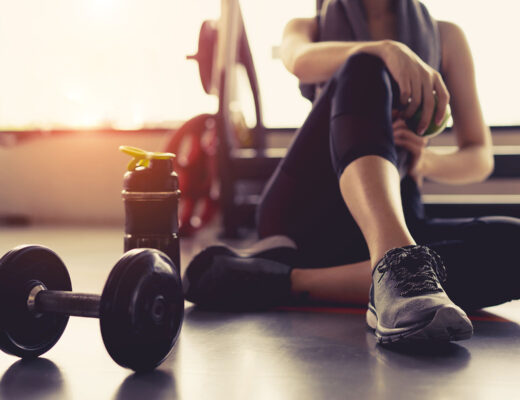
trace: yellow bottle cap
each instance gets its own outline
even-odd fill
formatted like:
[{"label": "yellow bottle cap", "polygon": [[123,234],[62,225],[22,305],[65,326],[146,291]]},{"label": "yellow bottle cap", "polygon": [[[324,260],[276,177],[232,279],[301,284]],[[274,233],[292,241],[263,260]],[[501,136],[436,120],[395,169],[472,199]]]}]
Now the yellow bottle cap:
[{"label": "yellow bottle cap", "polygon": [[170,159],[172,160],[176,157],[175,154],[166,152],[149,152],[136,147],[122,145],[119,148],[120,151],[133,157],[126,168],[130,171],[134,171],[137,167],[149,167],[150,161],[154,159],[159,160],[166,160]]}]

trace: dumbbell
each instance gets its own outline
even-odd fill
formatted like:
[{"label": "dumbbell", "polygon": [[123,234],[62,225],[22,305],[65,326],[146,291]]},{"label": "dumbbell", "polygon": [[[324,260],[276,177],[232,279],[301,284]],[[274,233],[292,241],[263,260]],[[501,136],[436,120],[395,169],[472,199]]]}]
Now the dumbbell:
[{"label": "dumbbell", "polygon": [[73,293],[70,278],[63,261],[49,248],[37,245],[23,245],[13,249],[0,258],[0,347],[4,352],[24,358],[36,357],[51,349],[61,336],[67,324],[69,316],[75,316],[99,318],[103,341],[110,356],[120,365],[138,371],[152,370],[165,359],[173,348],[181,329],[184,313],[184,302],[181,280],[171,260],[167,255],[156,249],[134,249],[125,253],[111,270],[101,295]]}]

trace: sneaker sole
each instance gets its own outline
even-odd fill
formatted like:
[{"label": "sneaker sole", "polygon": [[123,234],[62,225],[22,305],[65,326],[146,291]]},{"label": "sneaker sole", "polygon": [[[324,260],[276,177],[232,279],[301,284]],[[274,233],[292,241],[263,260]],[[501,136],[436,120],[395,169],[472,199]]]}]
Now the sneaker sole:
[{"label": "sneaker sole", "polygon": [[444,306],[437,310],[431,321],[403,329],[389,329],[380,326],[377,319],[377,314],[371,309],[367,310],[367,323],[375,332],[378,343],[385,344],[409,342],[440,342],[465,340],[471,338],[473,331],[473,327],[470,320],[455,307],[451,306]]}]

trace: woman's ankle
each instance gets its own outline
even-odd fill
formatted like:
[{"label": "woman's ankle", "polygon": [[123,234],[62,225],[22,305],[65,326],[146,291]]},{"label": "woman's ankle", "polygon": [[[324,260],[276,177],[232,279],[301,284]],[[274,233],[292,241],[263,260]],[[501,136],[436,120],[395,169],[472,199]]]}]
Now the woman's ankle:
[{"label": "woman's ankle", "polygon": [[290,280],[291,284],[290,295],[292,302],[296,304],[305,304],[309,302],[310,297],[310,293],[308,283],[306,280],[307,275],[305,270],[301,269],[293,268],[290,274]]},{"label": "woman's ankle", "polygon": [[384,256],[388,251],[394,248],[404,247],[410,245],[416,245],[417,243],[412,239],[407,239],[405,238],[401,240],[388,241],[380,244],[374,249],[370,252],[371,256],[371,265],[373,269],[377,264]]},{"label": "woman's ankle", "polygon": [[291,295],[297,297],[304,292],[303,288],[305,287],[303,283],[305,273],[304,275],[304,270],[296,268],[293,268],[290,273],[291,291]]}]

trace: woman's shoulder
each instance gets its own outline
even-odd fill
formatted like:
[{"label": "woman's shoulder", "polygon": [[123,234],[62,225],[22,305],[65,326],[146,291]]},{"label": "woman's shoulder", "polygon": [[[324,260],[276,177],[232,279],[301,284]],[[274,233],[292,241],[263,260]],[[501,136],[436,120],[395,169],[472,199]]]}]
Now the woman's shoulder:
[{"label": "woman's shoulder", "polygon": [[460,26],[455,23],[448,21],[437,21],[438,26],[441,39],[442,51],[442,69],[445,73],[451,60],[457,58],[466,53],[469,53],[469,47],[464,32]]},{"label": "woman's shoulder", "polygon": [[447,39],[454,39],[458,37],[464,37],[464,33],[462,29],[456,24],[450,21],[445,21],[439,20],[437,22],[441,35]]}]

